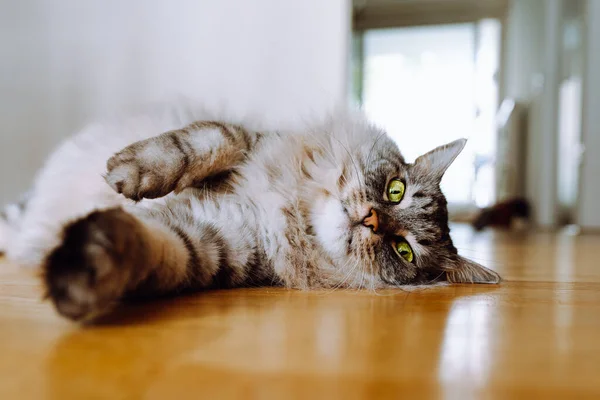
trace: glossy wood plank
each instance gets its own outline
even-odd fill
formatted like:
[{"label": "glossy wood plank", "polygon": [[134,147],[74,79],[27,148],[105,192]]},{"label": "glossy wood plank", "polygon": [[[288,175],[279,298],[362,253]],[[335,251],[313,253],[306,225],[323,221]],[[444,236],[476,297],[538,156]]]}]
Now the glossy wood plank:
[{"label": "glossy wood plank", "polygon": [[137,398],[254,398],[258,399],[309,398],[451,398],[600,398],[600,265],[599,259],[600,235],[572,236],[558,233],[514,234],[492,232],[476,235],[461,226],[453,231],[462,253],[498,269],[509,281],[499,286],[451,286],[411,292],[321,291],[309,293],[270,288],[208,292],[176,299],[129,305],[95,326],[81,327],[58,318],[48,304],[41,301],[37,281],[32,275],[0,263],[0,399]]}]

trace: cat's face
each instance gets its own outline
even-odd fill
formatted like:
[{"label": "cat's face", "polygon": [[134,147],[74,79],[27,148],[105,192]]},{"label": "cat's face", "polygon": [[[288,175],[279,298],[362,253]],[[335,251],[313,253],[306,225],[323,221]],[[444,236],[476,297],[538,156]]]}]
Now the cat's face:
[{"label": "cat's face", "polygon": [[435,281],[497,283],[501,279],[496,273],[458,255],[449,234],[447,204],[446,199],[440,189],[440,182],[443,174],[465,145],[466,140],[459,140],[438,148],[418,158],[414,164],[407,164],[393,141],[384,133],[368,126],[364,133],[353,133],[338,154],[341,164],[335,187],[329,195],[317,200],[314,205],[318,210],[318,217],[313,219],[313,226],[318,239],[337,265],[348,286],[382,286],[425,283]]}]

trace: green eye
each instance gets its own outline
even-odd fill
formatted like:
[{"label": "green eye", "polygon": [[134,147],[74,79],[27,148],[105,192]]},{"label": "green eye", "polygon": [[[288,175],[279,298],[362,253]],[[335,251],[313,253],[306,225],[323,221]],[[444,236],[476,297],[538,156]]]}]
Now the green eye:
[{"label": "green eye", "polygon": [[387,191],[387,196],[389,201],[394,203],[398,203],[402,200],[405,190],[405,186],[403,182],[397,179],[392,179],[389,184]]},{"label": "green eye", "polygon": [[414,257],[413,252],[409,244],[405,241],[399,241],[394,244],[396,252],[402,257],[402,258],[408,262],[412,262]]}]

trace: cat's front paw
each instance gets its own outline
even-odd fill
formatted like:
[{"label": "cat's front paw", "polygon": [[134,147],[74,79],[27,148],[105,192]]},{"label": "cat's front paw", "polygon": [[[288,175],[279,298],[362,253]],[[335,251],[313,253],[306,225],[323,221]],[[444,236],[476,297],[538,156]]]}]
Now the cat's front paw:
[{"label": "cat's front paw", "polygon": [[128,259],[129,252],[133,252],[131,241],[127,236],[136,236],[129,227],[136,222],[122,210],[115,209],[93,213],[88,216],[75,222],[66,228],[62,244],[49,255],[44,266],[44,282],[48,296],[60,314],[72,320],[89,320],[110,310],[124,294],[133,270]]},{"label": "cat's front paw", "polygon": [[138,201],[145,198],[150,199],[162,197],[174,190],[179,178],[185,170],[182,154],[163,138],[161,136],[135,143],[127,147],[110,158],[107,163],[107,173],[105,177],[106,182],[117,192],[132,200]]}]

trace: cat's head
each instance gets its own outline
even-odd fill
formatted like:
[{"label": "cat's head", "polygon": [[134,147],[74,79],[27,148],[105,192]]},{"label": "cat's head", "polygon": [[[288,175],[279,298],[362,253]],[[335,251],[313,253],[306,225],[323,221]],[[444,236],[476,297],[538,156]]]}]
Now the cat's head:
[{"label": "cat's head", "polygon": [[330,155],[340,164],[330,178],[328,193],[314,200],[312,225],[319,241],[332,258],[349,286],[377,286],[415,284],[436,281],[487,283],[497,283],[501,280],[497,273],[459,255],[451,240],[448,222],[447,202],[440,188],[440,183],[444,173],[465,146],[466,140],[462,139],[439,147],[417,158],[413,164],[407,164],[394,141],[384,132],[366,123],[360,123],[332,131]]}]

